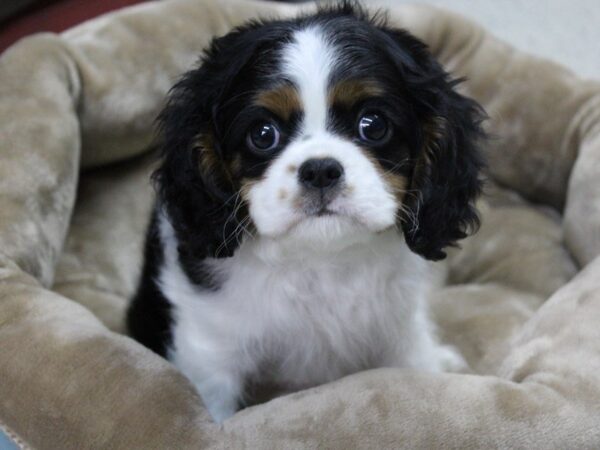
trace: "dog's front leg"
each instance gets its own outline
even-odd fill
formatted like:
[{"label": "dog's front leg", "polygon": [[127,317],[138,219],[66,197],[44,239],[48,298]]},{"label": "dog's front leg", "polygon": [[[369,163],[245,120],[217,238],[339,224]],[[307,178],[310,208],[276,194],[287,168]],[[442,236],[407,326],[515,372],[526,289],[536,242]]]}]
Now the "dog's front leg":
[{"label": "dog's front leg", "polygon": [[231,416],[240,408],[240,404],[243,398],[244,380],[244,371],[241,365],[242,358],[232,349],[217,340],[201,339],[180,339],[176,348],[171,355],[171,360],[193,384],[200,395],[208,411],[216,422],[220,423]]},{"label": "dog's front leg", "polygon": [[238,376],[231,372],[218,370],[211,373],[207,373],[201,377],[194,380],[194,385],[201,396],[206,407],[215,422],[221,423],[226,419],[232,416],[239,409],[241,400],[243,395],[243,380]]}]

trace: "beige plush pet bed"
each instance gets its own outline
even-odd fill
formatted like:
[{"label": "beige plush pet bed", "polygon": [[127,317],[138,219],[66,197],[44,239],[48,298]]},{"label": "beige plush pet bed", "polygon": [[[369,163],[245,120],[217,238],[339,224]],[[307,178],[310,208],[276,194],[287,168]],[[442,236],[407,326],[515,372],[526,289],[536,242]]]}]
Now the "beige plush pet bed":
[{"label": "beige plush pet bed", "polygon": [[514,50],[464,19],[439,10],[420,7],[397,7],[391,11],[392,23],[406,27],[426,41],[451,72],[470,79],[462,88],[481,102],[490,114],[489,179],[486,196],[480,203],[483,220],[482,230],[438,266],[446,281],[431,302],[445,340],[459,347],[469,363],[473,373],[433,375],[398,369],[372,370],[246,409],[220,427],[213,424],[190,384],[168,363],[124,335],[123,313],[139,272],[142,240],[153,193],[147,178],[154,160],[150,152],[153,120],[168,89],[179,73],[190,67],[212,35],[222,34],[247,17],[295,14],[297,7],[243,0],[174,0],[146,4],[94,20],[58,36],[47,34],[24,39],[0,57],[0,427],[22,443],[37,448],[344,448],[600,448],[600,103],[600,84],[581,80],[561,67]]}]

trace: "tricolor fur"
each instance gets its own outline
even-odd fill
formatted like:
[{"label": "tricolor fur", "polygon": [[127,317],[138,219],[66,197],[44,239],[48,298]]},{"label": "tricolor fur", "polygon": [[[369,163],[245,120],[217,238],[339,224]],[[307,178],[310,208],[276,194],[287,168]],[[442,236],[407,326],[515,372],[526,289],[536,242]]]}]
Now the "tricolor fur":
[{"label": "tricolor fur", "polygon": [[161,115],[162,163],[155,175],[159,195],[148,234],[142,280],[127,317],[133,337],[171,360],[195,385],[215,420],[223,421],[248,401],[250,385],[272,384],[288,390],[307,388],[371,367],[409,367],[436,372],[457,364],[458,356],[438,343],[426,311],[427,266],[423,258],[435,260],[445,257],[444,248],[462,238],[478,224],[473,202],[480,190],[478,141],[482,114],[477,104],[454,91],[455,83],[416,38],[401,30],[388,28],[382,19],[368,17],[361,9],[346,4],[293,20],[249,23],[212,42],[199,67],[186,74],[171,92],[169,103]]}]

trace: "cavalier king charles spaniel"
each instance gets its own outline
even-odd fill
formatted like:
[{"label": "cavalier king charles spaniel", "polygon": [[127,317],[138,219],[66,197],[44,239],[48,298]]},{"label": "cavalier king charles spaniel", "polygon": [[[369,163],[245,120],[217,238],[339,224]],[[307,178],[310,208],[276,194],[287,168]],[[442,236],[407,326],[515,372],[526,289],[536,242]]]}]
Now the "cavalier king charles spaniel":
[{"label": "cavalier king charles spaniel", "polygon": [[427,50],[426,46],[407,32],[389,27],[381,17],[370,16],[357,6],[345,3],[290,20],[253,21],[211,42],[198,67],[185,74],[172,90],[166,107],[159,117],[162,158],[154,177],[158,193],[146,241],[144,264],[139,287],[128,312],[128,326],[133,337],[177,366],[192,382],[215,421],[221,422],[250,401],[250,386],[265,384],[296,391],[373,367],[403,367],[433,372],[451,370],[461,365],[461,357],[450,347],[439,344],[427,311],[428,261],[445,258],[444,249],[471,233],[479,224],[473,202],[481,190],[479,145],[483,112],[477,103],[454,90],[457,84]]}]

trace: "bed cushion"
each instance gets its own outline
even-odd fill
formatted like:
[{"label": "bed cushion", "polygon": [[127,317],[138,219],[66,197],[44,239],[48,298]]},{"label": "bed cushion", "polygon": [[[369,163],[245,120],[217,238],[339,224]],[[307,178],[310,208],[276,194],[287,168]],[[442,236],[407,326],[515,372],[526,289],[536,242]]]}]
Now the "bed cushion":
[{"label": "bed cushion", "polygon": [[483,224],[480,232],[450,252],[448,260],[431,266],[441,282],[430,302],[443,339],[457,346],[470,364],[469,374],[428,374],[402,369],[373,369],[243,410],[220,426],[213,424],[191,384],[170,364],[124,335],[123,312],[139,276],[142,241],[153,195],[148,176],[156,159],[152,149],[153,121],[177,75],[191,67],[210,38],[251,17],[287,16],[309,7],[242,0],[172,0],[135,6],[85,23],[60,35],[42,34],[22,40],[0,56],[0,428],[16,442],[40,448],[349,448],[595,448],[600,442],[600,125],[600,83],[580,79],[561,66],[515,50],[464,18],[432,7],[393,6],[389,21],[420,36],[453,74],[469,79],[460,88],[480,101],[491,117],[485,126],[493,137],[485,147],[489,163],[485,195],[479,203]]}]

